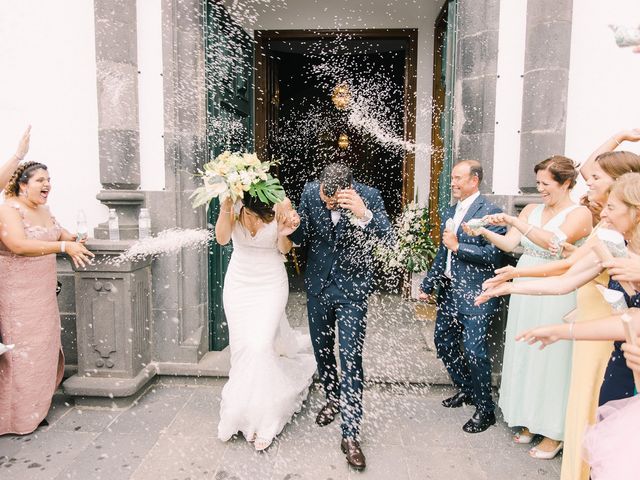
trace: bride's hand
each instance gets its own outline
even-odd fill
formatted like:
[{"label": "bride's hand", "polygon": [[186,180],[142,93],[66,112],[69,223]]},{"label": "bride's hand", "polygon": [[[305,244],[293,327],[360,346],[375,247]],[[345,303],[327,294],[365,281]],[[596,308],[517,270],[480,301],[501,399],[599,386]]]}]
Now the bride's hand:
[{"label": "bride's hand", "polygon": [[282,215],[278,218],[278,234],[281,236],[287,236],[294,232],[298,228],[300,224],[300,218],[297,212],[293,209]]}]

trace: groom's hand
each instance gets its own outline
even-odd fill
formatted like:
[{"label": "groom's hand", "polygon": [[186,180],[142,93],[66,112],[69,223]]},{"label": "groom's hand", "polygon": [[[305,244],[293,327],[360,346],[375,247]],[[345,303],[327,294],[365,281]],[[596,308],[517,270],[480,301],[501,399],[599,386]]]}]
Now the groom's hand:
[{"label": "groom's hand", "polygon": [[348,189],[340,190],[337,195],[338,197],[338,202],[340,207],[349,210],[359,219],[364,219],[367,209],[362,199],[355,190],[350,188]]}]

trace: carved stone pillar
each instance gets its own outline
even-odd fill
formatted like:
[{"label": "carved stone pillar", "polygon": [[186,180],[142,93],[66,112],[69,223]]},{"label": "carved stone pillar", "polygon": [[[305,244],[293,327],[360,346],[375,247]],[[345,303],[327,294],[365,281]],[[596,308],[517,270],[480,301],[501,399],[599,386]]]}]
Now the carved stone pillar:
[{"label": "carved stone pillar", "polygon": [[[98,130],[100,169],[100,181],[104,189],[97,197],[104,205],[116,209],[119,219],[120,239],[125,240],[138,238],[137,216],[145,195],[136,191],[140,185],[140,169],[138,97],[137,21],[136,0],[94,0],[97,93],[98,99]],[[96,238],[108,239],[108,224],[103,222],[95,231]]]},{"label": "carved stone pillar", "polygon": [[145,259],[114,263],[113,259],[123,252],[131,243],[126,241],[117,242],[92,240],[87,247],[97,255],[95,261],[85,269],[75,271],[77,324],[78,373],[63,383],[65,393],[81,396],[126,397],[134,394],[156,374],[155,365],[151,363],[151,259]]}]

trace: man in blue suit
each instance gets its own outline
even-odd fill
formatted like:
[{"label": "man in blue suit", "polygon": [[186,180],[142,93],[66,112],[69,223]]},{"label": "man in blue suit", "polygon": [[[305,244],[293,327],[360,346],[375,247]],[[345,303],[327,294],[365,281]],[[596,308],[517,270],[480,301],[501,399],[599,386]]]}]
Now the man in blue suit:
[{"label": "man in blue suit", "polygon": [[[453,408],[472,403],[476,406],[476,412],[462,428],[469,433],[482,432],[495,423],[494,406],[491,395],[491,364],[488,352],[487,331],[491,319],[499,310],[499,299],[495,298],[481,306],[474,306],[474,299],[482,290],[482,283],[494,275],[494,270],[499,267],[501,252],[481,236],[468,236],[461,227],[462,223],[502,211],[478,192],[483,173],[481,164],[474,160],[464,160],[455,165],[451,174],[452,194],[458,201],[456,205],[448,208],[442,216],[442,241],[432,267],[422,282],[420,298],[425,301],[437,286],[437,314],[434,338],[438,355],[442,360],[455,386],[459,389],[458,393],[442,402],[443,406]],[[504,227],[487,227],[501,234],[505,233]]]},{"label": "man in blue suit", "polygon": [[[362,353],[365,335],[368,296],[372,293],[374,264],[373,246],[390,235],[391,228],[380,193],[375,189],[353,181],[351,170],[345,165],[335,163],[327,166],[321,174],[320,180],[307,183],[302,194],[299,209],[300,227],[290,235],[292,241],[306,247],[307,259],[305,283],[310,331],[319,374],[325,390],[327,401],[315,420],[321,427],[330,424],[339,412],[342,417],[342,437],[341,448],[351,466],[357,469],[365,469],[366,462],[358,441],[359,430],[363,412],[362,406],[363,382]],[[338,375],[334,348],[336,323],[339,331],[339,349],[342,378]]]}]

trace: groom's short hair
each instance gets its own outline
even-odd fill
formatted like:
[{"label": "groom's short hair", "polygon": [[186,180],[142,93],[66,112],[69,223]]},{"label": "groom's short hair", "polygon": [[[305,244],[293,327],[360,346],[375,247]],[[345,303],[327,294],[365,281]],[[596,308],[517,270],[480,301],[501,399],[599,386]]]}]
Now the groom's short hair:
[{"label": "groom's short hair", "polygon": [[331,197],[340,189],[346,189],[351,187],[353,182],[353,175],[351,169],[346,165],[339,163],[333,163],[326,166],[320,174],[320,184],[321,182],[323,192],[326,196]]}]

